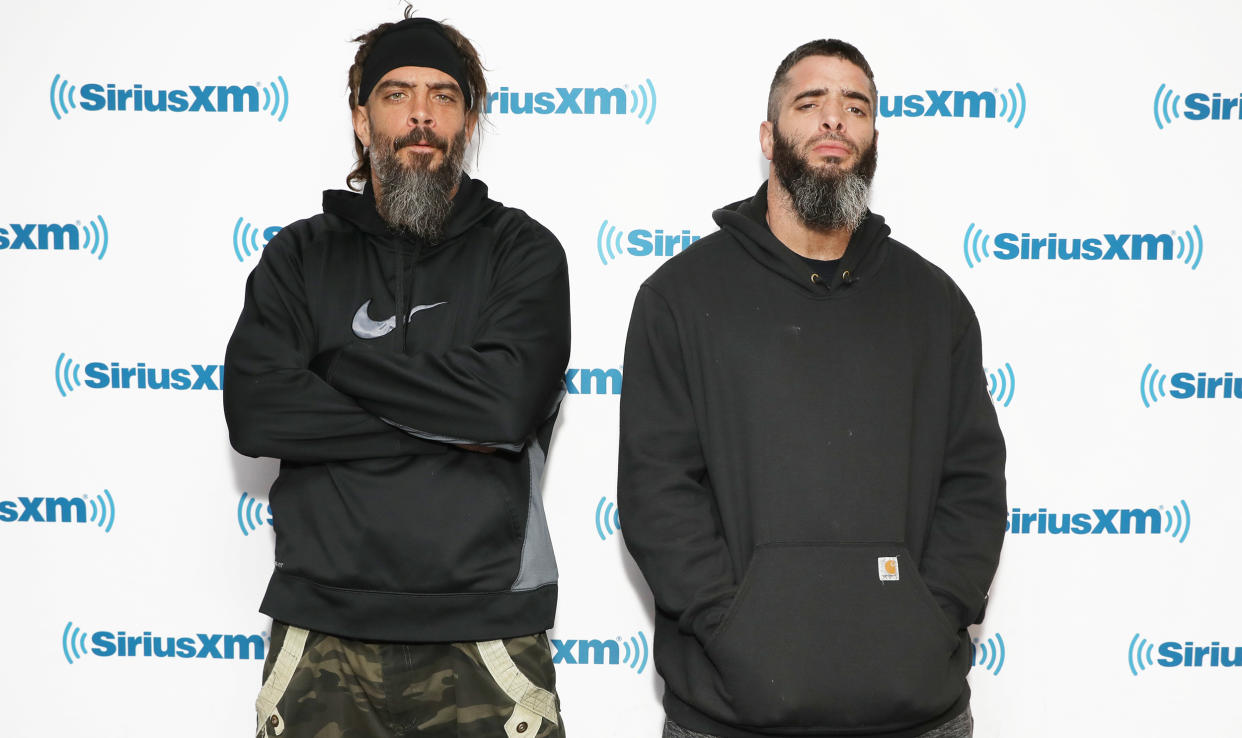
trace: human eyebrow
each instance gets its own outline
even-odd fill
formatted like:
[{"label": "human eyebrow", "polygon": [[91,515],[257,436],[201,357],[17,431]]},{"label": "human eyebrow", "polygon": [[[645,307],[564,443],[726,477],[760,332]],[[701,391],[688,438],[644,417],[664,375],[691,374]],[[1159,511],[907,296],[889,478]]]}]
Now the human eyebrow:
[{"label": "human eyebrow", "polygon": [[816,88],[805,90],[799,93],[792,99],[791,103],[795,104],[804,98],[822,97],[827,95],[829,91],[827,88]]},{"label": "human eyebrow", "polygon": [[849,99],[861,100],[869,106],[873,106],[873,102],[868,95],[859,91],[846,89],[842,91],[843,96]]},{"label": "human eyebrow", "polygon": [[383,93],[394,89],[407,90],[412,89],[415,85],[408,82],[397,80],[386,80],[379,83],[376,88],[376,91]]},{"label": "human eyebrow", "polygon": [[432,91],[448,91],[460,95],[462,91],[456,82],[439,82],[429,84],[428,89]]}]

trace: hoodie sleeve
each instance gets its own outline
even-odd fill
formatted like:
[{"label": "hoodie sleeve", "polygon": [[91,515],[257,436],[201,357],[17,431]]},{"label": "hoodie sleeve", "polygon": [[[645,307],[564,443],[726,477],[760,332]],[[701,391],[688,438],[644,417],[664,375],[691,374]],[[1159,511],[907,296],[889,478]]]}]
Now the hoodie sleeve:
[{"label": "hoodie sleeve", "polygon": [[986,607],[987,594],[998,565],[1006,524],[1005,444],[987,388],[982,365],[980,329],[972,310],[966,304],[963,309],[969,319],[952,352],[950,413],[945,456],[939,492],[921,565],[925,582],[952,622],[963,628],[981,621]]},{"label": "hoodie sleeve", "polygon": [[315,339],[295,248],[290,248],[293,228],[283,230],[265,249],[259,263],[248,278],[243,309],[227,348],[224,367],[224,410],[232,444],[238,452],[252,457],[265,456],[289,461],[313,463],[446,452],[448,447],[408,436],[359,406],[355,401],[331,387],[307,368],[315,349]]},{"label": "hoodie sleeve", "polygon": [[438,352],[396,353],[361,343],[351,344],[333,354],[324,374],[332,386],[355,400],[361,407],[412,434],[450,443],[487,445],[519,449],[554,408],[568,360],[570,343],[569,284],[564,250],[550,232],[532,221],[525,221],[496,249],[495,282],[479,316],[477,333],[469,344]]},{"label": "hoodie sleeve", "polygon": [[624,359],[625,380],[621,398],[618,482],[618,502],[624,539],[653,592],[657,608],[678,621],[680,630],[707,642],[720,623],[737,589],[706,467],[676,324],[665,300],[647,285],[638,292],[629,326]]}]

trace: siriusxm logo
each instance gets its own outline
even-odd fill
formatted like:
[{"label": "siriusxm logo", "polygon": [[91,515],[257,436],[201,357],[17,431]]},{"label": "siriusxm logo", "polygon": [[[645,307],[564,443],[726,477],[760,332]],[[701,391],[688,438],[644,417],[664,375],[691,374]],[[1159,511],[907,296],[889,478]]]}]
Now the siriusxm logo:
[{"label": "siriusxm logo", "polygon": [[[56,385],[62,397],[67,397],[70,393],[83,386],[93,389],[189,390],[221,390],[223,382],[223,364],[193,364],[188,367],[164,368],[149,367],[142,361],[133,366],[122,366],[117,362],[94,362],[83,365],[61,353],[56,361],[55,372]],[[87,377],[84,381],[81,377],[82,373]]]},{"label": "siriusxm logo", "polygon": [[57,120],[75,110],[90,112],[108,111],[173,112],[264,113],[283,121],[288,108],[288,90],[282,76],[277,76],[276,81],[264,84],[244,85],[221,84],[205,85],[190,85],[185,88],[165,89],[146,89],[142,84],[135,84],[131,87],[119,87],[113,83],[88,83],[78,87],[56,73],[52,81],[49,96],[50,105]]},{"label": "siriusxm logo", "polygon": [[607,640],[583,639],[570,640],[552,639],[554,664],[580,665],[624,665],[640,674],[644,671],[648,661],[649,649],[644,633],[640,631],[636,635],[625,639],[621,637]]},{"label": "siriusxm logo", "polygon": [[1157,234],[1149,233],[1127,233],[1082,237],[1061,237],[1054,231],[1045,236],[1034,237],[1028,232],[1000,232],[993,238],[971,223],[968,227],[963,243],[963,251],[968,266],[972,268],[988,259],[1004,261],[1020,260],[1077,261],[1182,261],[1193,270],[1197,268],[1203,254],[1203,238],[1199,228],[1196,224],[1189,230]]},{"label": "siriusxm logo", "polygon": [[979,668],[998,676],[1005,662],[1005,644],[1001,635],[997,633],[984,640],[977,637],[972,639],[971,650],[973,667]]},{"label": "siriusxm logo", "polygon": [[[1221,376],[1210,376],[1205,372],[1197,372],[1184,371],[1169,375],[1155,368],[1149,362],[1142,372],[1140,384],[1140,395],[1144,405],[1149,408],[1163,397],[1170,397],[1176,399],[1242,399],[1242,376],[1235,377],[1231,372],[1226,372]],[[1166,383],[1172,388],[1166,391]]]},{"label": "siriusxm logo", "polygon": [[0,250],[65,251],[78,251],[92,255],[101,261],[107,252],[108,232],[104,218],[100,215],[84,224],[79,220],[73,223],[9,224],[9,228],[0,227]]},{"label": "siriusxm logo", "polygon": [[1018,129],[1024,120],[1027,104],[1026,97],[1021,84],[1017,83],[1002,93],[997,87],[989,91],[949,90],[925,90],[925,94],[885,95],[879,96],[878,116],[882,118],[921,117],[972,118],[1000,119]]},{"label": "siriusxm logo", "polygon": [[1183,544],[1189,533],[1191,521],[1189,508],[1184,498],[1167,510],[1163,505],[1155,508],[1109,509],[1096,508],[1086,512],[1050,512],[1044,507],[1038,508],[1037,512],[1024,512],[1018,507],[1012,508],[1007,524],[1007,532],[1014,535],[1167,535]]},{"label": "siriusxm logo", "polygon": [[535,91],[518,91],[502,85],[497,92],[488,93],[485,110],[487,114],[522,115],[632,115],[649,125],[654,117],[656,106],[656,92],[652,81],[648,78],[631,88],[629,84],[622,87],[569,88],[558,87],[553,90]]},{"label": "siriusxm logo", "polygon": [[608,394],[619,395],[622,390],[623,374],[622,369],[580,368],[569,368],[565,374],[565,381],[568,395],[587,394]]},{"label": "siriusxm logo", "polygon": [[110,533],[116,517],[116,505],[109,491],[105,488],[102,494],[88,495],[73,498],[55,497],[18,497],[14,499],[0,499],[0,523],[51,523],[92,524]]},{"label": "siriusxm logo", "polygon": [[684,249],[702,237],[698,235],[692,235],[689,229],[667,233],[661,229],[633,229],[628,232],[615,226],[610,226],[608,221],[604,219],[597,234],[597,252],[604,265],[624,255],[669,257]]},{"label": "siriusxm logo", "polygon": [[995,403],[1007,408],[1012,401],[1016,384],[1015,377],[1011,364],[1006,362],[1003,367],[992,370],[985,370],[988,381],[988,391],[989,395]]},{"label": "siriusxm logo", "polygon": [[619,511],[614,503],[605,497],[601,497],[595,511],[595,528],[601,540],[606,540],[620,529]]},{"label": "siriusxm logo", "polygon": [[1189,121],[1242,119],[1242,95],[1227,94],[1219,92],[1195,92],[1187,94],[1184,98],[1185,108],[1184,115],[1181,109],[1183,97],[1175,94],[1173,90],[1162,83],[1156,91],[1153,107],[1153,115],[1160,130],[1175,120],[1183,118]]},{"label": "siriusxm logo", "polygon": [[81,629],[68,621],[62,635],[62,651],[67,661],[71,665],[89,655],[105,658],[113,657],[204,659],[245,660],[264,660],[268,634],[217,634],[197,633],[191,636],[154,636],[151,631],[145,630],[139,635],[128,635],[126,631],[113,631],[101,630],[92,632]]},{"label": "siriusxm logo", "polygon": [[261,251],[274,236],[281,230],[282,226],[269,226],[265,228],[260,228],[252,225],[239,216],[233,230],[233,245],[235,256],[239,262],[244,262],[246,258]]},{"label": "siriusxm logo", "polygon": [[[1131,673],[1136,676],[1150,667],[1199,667],[1213,668],[1242,666],[1242,646],[1222,646],[1220,641],[1213,641],[1208,645],[1198,645],[1193,641],[1166,641],[1158,644],[1143,637],[1137,632],[1129,643],[1128,656],[1128,663]],[[1159,658],[1153,658],[1153,651],[1159,654]]]},{"label": "siriusxm logo", "polygon": [[263,503],[243,492],[242,496],[239,500],[236,513],[239,527],[244,535],[248,536],[252,532],[264,525],[270,526],[274,525],[271,505]]}]

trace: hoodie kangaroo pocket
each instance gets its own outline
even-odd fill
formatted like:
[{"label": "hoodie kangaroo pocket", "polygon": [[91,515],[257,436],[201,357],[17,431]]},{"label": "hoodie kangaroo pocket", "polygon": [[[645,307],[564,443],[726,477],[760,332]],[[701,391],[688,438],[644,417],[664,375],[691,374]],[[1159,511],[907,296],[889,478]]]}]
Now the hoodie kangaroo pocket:
[{"label": "hoodie kangaroo pocket", "polygon": [[926,720],[947,709],[961,693],[965,669],[953,655],[960,644],[959,636],[929,592],[904,544],[867,543],[863,544],[770,544],[757,547],[741,589],[719,630],[705,647],[719,671],[740,724],[757,727],[797,726],[827,729],[896,728]]}]

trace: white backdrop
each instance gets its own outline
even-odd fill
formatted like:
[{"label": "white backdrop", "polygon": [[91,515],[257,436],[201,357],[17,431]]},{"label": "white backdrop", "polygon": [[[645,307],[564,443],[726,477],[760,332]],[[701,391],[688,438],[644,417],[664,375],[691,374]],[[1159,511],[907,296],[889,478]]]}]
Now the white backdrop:
[{"label": "white backdrop", "polygon": [[[651,597],[620,542],[614,508],[617,407],[624,333],[635,288],[666,256],[629,251],[660,237],[707,235],[713,208],[751,194],[767,172],[757,142],[770,75],[786,52],[812,37],[840,37],[859,45],[874,66],[883,109],[876,202],[898,238],[949,271],[973,301],[983,325],[985,358],[1010,450],[1010,500],[1020,524],[1008,537],[971,676],[978,736],[1242,735],[1241,671],[1220,664],[1242,660],[1234,538],[1242,515],[1237,454],[1242,435],[1234,381],[1195,396],[1195,379],[1242,377],[1238,200],[1242,150],[1240,8],[1233,2],[1031,3],[733,4],[427,3],[420,10],[458,25],[480,47],[494,92],[582,104],[584,113],[516,114],[496,103],[472,167],[498,200],[527,210],[561,238],[572,268],[574,340],[567,397],[554,441],[545,500],[561,567],[561,601],[554,636],[573,657],[557,663],[565,719],[571,736],[657,736],[660,682],[650,659]],[[5,86],[0,187],[0,408],[0,553],[4,566],[0,733],[9,736],[249,735],[269,621],[256,612],[271,566],[272,536],[265,500],[276,462],[243,458],[229,448],[214,377],[242,301],[243,283],[272,229],[318,211],[321,189],[341,187],[353,157],[344,85],[356,35],[401,13],[396,1],[187,4],[72,1],[0,8],[0,72]],[[1022,237],[1101,243],[1165,242],[1137,259],[1006,259]],[[241,111],[173,110],[107,110],[108,87],[166,96],[219,107],[219,89],[237,85]],[[116,388],[113,366],[178,370],[195,389]],[[610,108],[588,113],[578,89],[605,88]],[[176,637],[177,656],[158,658],[151,645]],[[1201,646],[1198,667],[1182,657]]]}]

